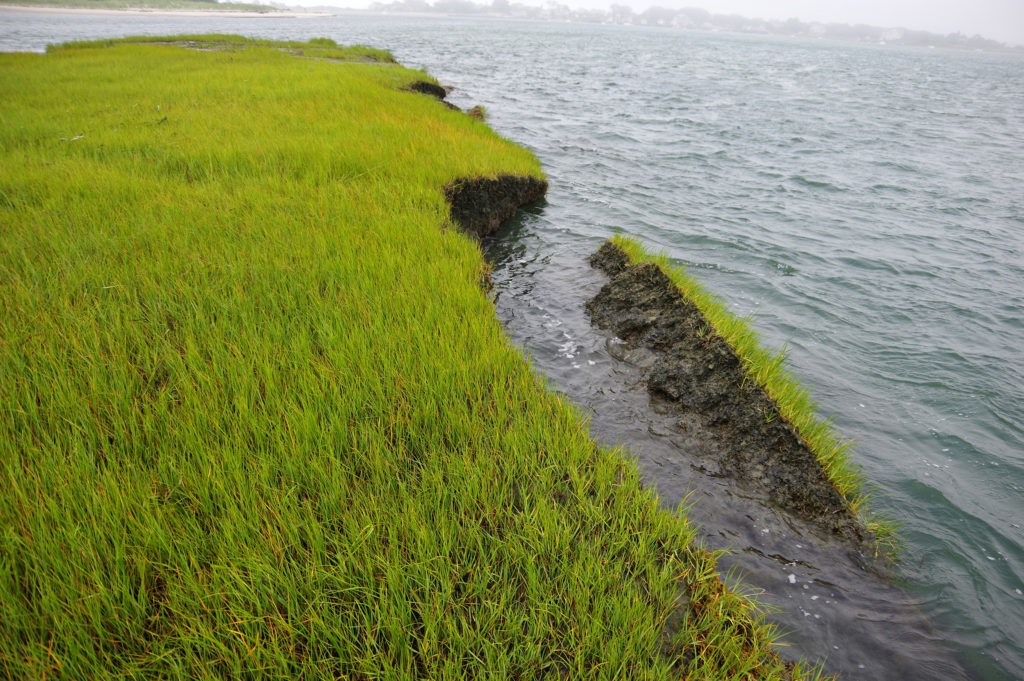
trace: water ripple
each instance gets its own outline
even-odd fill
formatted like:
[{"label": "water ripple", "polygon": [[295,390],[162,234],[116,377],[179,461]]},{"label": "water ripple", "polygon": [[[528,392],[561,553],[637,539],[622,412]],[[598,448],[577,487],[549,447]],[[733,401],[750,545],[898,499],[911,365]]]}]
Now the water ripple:
[{"label": "water ripple", "polygon": [[[511,230],[497,257],[508,272],[496,271],[498,306],[512,333],[554,383],[592,410],[614,406],[595,426],[598,436],[634,438],[642,471],[668,501],[681,499],[693,477],[675,452],[637,422],[650,416],[648,401],[614,389],[604,375],[616,365],[575,306],[598,281],[581,259],[612,231],[627,230],[696,270],[705,285],[743,314],[757,311],[756,324],[769,345],[791,341],[791,364],[844,433],[859,441],[854,457],[879,489],[877,504],[905,527],[907,591],[876,591],[840,567],[841,561],[788,545],[746,553],[766,540],[762,530],[785,524],[735,490],[708,487],[714,511],[695,506],[696,520],[718,529],[707,539],[737,549],[731,560],[780,607],[783,626],[794,631],[792,652],[828,659],[828,668],[852,679],[959,678],[958,663],[979,679],[1012,679],[1024,666],[1024,542],[1020,501],[1024,485],[1024,363],[1020,350],[1024,318],[1024,122],[1024,70],[1020,56],[961,53],[651,29],[463,19],[347,15],[310,22],[266,19],[21,15],[0,11],[0,49],[42,49],[47,42],[128,35],[215,32],[304,40],[317,35],[391,49],[400,60],[457,87],[450,98],[459,106],[486,105],[493,128],[537,151],[553,184],[545,207]],[[801,562],[785,569],[771,555]]]}]

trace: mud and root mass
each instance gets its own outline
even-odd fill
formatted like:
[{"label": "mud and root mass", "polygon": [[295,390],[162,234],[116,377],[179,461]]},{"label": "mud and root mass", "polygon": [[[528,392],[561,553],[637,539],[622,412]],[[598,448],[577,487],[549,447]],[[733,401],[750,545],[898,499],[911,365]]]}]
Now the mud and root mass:
[{"label": "mud and root mass", "polygon": [[494,233],[503,222],[512,217],[519,208],[539,200],[546,194],[548,186],[546,181],[530,176],[501,175],[492,178],[480,177],[455,180],[444,187],[444,195],[450,206],[451,219],[466,233],[481,238]]},{"label": "mud and root mass", "polygon": [[649,393],[676,417],[678,435],[696,462],[713,461],[716,469],[708,473],[731,476],[760,489],[771,502],[857,546],[867,540],[866,531],[845,500],[830,482],[819,462],[794,427],[780,416],[774,402],[749,375],[733,348],[717,333],[696,306],[684,296],[661,268],[652,262],[632,264],[627,253],[609,241],[589,261],[612,279],[586,305],[593,325],[612,332],[629,346],[651,350],[651,360],[645,364],[644,377]]}]

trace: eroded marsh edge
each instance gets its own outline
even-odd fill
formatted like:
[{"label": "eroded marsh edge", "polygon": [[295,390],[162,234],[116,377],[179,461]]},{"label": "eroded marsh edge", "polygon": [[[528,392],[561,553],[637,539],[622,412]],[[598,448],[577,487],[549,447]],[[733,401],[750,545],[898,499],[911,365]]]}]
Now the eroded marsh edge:
[{"label": "eroded marsh edge", "polygon": [[[71,669],[79,676],[226,678],[697,678],[727,681],[817,676],[781,662],[772,646],[776,636],[744,597],[718,580],[714,555],[702,549],[686,518],[662,509],[625,457],[595,444],[579,411],[545,387],[503,333],[475,277],[483,264],[478,247],[450,229],[440,190],[455,177],[486,178],[452,185],[494,187],[497,193],[469,194],[466,213],[489,216],[542,195],[543,181],[502,178],[542,174],[537,159],[474,122],[400,92],[422,74],[391,65],[299,63],[271,44],[230,54],[138,45],[44,56],[5,56],[0,98],[8,124],[0,135],[0,210],[13,227],[0,231],[0,405],[0,554],[0,620],[0,663],[13,678],[43,678]],[[85,131],[72,145],[63,140],[71,127]]]},{"label": "eroded marsh edge", "polygon": [[861,555],[882,557],[876,534],[857,511],[856,490],[844,495],[800,430],[787,418],[750,365],[716,329],[714,324],[657,263],[635,259],[615,241],[607,241],[590,259],[591,265],[607,274],[611,279],[585,306],[594,326],[612,332],[628,345],[653,351],[653,359],[642,368],[649,393],[675,415],[677,431],[696,461],[713,461],[718,470],[708,470],[704,464],[693,464],[709,475],[726,475],[758,488],[774,504],[854,547]]}]

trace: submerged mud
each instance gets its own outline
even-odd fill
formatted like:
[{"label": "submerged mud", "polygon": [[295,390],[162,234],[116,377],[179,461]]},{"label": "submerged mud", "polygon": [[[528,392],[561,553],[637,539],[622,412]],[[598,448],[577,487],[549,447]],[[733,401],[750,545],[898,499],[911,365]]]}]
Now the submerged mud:
[{"label": "submerged mud", "polygon": [[845,500],[830,482],[821,466],[793,426],[780,416],[773,400],[748,375],[735,352],[713,329],[695,305],[685,298],[661,268],[652,263],[631,264],[625,252],[607,241],[589,262],[612,278],[585,306],[594,326],[611,331],[624,343],[621,352],[639,348],[648,351],[641,370],[649,392],[675,420],[676,435],[683,449],[695,457],[697,468],[707,474],[733,477],[760,488],[770,502],[858,547],[868,544],[868,534]]},{"label": "submerged mud", "polygon": [[451,218],[464,231],[478,238],[487,236],[495,232],[503,222],[514,216],[519,208],[543,198],[548,188],[548,182],[531,176],[501,175],[494,178],[478,177],[455,180],[444,187],[444,195],[450,207]]}]

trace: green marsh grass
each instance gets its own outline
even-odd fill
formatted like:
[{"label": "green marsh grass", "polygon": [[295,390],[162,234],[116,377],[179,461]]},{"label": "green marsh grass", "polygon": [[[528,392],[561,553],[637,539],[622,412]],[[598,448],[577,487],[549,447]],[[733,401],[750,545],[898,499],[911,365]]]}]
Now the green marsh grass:
[{"label": "green marsh grass", "polygon": [[[194,50],[148,41],[81,44],[34,54],[0,54],[0,674],[12,678],[281,678],[398,679],[403,678],[790,679],[771,644],[775,635],[748,599],[723,585],[683,514],[664,511],[621,453],[596,447],[580,414],[545,388],[505,337],[480,283],[486,268],[478,245],[451,226],[441,187],[459,176],[542,173],[536,159],[470,117],[403,89],[426,75],[321,41],[288,46],[191,35],[179,42],[231,44],[230,49]],[[795,679],[818,676],[798,667]]]},{"label": "green marsh grass", "polygon": [[[710,325],[737,353],[750,379],[763,388],[777,406],[777,414],[793,425],[820,463],[828,478],[848,503],[852,512],[860,517],[886,555],[895,555],[898,542],[895,525],[870,511],[862,472],[849,461],[852,441],[841,438],[830,420],[819,417],[817,408],[808,391],[786,367],[787,347],[774,353],[763,345],[749,318],[738,317],[731,313],[723,300],[708,291],[680,266],[671,262],[666,254],[649,254],[638,240],[617,234],[611,240],[629,256],[631,262],[654,262],[667,274],[683,295],[697,306]],[[764,415],[767,420],[776,417],[773,413]]]}]

